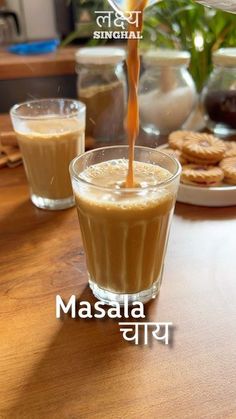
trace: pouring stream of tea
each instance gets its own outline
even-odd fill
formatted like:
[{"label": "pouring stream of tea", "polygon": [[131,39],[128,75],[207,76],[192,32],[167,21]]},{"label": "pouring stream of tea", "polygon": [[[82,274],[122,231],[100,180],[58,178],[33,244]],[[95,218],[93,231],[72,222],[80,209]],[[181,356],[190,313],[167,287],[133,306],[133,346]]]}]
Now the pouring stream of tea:
[{"label": "pouring stream of tea", "polygon": [[[134,154],[134,150],[135,142],[139,132],[139,115],[138,92],[138,87],[140,68],[140,61],[138,49],[139,45],[138,39],[128,39],[128,51],[127,64],[128,72],[129,94],[128,102],[127,119],[127,129],[129,149],[129,164],[127,177],[125,186],[128,188],[134,187],[134,174],[133,170]],[[148,0],[143,0],[138,2],[138,8],[137,5],[137,1],[133,0],[129,0],[129,11],[139,11],[138,18],[138,29],[135,24],[129,24],[129,31],[137,32],[138,31],[142,32],[143,18],[143,12]]]}]

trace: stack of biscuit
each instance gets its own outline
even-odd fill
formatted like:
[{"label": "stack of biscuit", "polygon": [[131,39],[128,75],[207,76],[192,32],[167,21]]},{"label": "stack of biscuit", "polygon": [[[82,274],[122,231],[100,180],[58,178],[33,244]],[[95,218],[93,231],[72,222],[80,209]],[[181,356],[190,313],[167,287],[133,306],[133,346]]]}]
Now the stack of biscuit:
[{"label": "stack of biscuit", "polygon": [[8,131],[10,132],[0,132],[0,168],[6,166],[11,167],[15,167],[21,164],[22,164],[22,158],[21,153],[19,149],[15,133],[12,131]]},{"label": "stack of biscuit", "polygon": [[12,168],[22,164],[22,157],[20,152],[18,148],[17,147],[9,146],[3,146],[0,142],[0,168],[5,166],[12,167]]},{"label": "stack of biscuit", "polygon": [[170,134],[168,140],[169,147],[164,150],[167,153],[172,155],[178,159],[182,166],[181,182],[187,184],[198,186],[216,186],[225,183],[232,185],[236,185],[236,141],[223,141],[213,135],[205,133],[198,133],[190,131],[175,131]]}]

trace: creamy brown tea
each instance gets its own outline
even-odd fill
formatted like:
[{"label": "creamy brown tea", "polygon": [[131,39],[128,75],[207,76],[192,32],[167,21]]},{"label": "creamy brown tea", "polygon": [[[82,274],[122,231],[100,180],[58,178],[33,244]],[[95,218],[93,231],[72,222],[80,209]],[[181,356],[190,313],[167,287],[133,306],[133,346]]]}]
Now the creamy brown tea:
[{"label": "creamy brown tea", "polygon": [[[90,278],[95,281],[98,286],[107,290],[118,293],[134,293],[148,289],[160,278],[166,246],[170,218],[174,204],[175,195],[166,185],[161,186],[161,182],[165,181],[171,177],[171,173],[163,168],[148,163],[134,162],[134,171],[135,179],[139,187],[135,192],[124,188],[127,174],[128,160],[112,160],[91,166],[80,174],[80,178],[86,180],[86,186],[74,187],[79,218]],[[98,186],[88,186],[88,182]]]},{"label": "creamy brown tea", "polygon": [[72,159],[84,151],[84,126],[76,119],[68,119],[54,118],[50,120],[48,118],[44,120],[22,122],[16,133],[23,156],[26,173],[28,178],[32,193],[38,196],[50,199],[64,199],[73,196],[69,174],[69,164]]}]

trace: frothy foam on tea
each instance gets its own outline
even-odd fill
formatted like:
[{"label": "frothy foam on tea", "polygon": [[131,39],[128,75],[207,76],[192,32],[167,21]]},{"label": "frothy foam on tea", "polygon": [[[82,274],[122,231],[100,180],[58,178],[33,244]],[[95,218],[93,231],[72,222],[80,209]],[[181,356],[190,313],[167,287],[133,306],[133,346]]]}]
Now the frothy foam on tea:
[{"label": "frothy foam on tea", "polygon": [[[80,174],[80,178],[94,185],[105,187],[117,188],[121,188],[124,186],[127,174],[128,164],[129,164],[128,160],[124,159],[117,159],[93,165],[88,168]],[[134,161],[133,166],[135,181],[135,187],[139,187],[144,188],[150,186],[154,186],[159,184],[164,181],[170,179],[171,175],[169,171],[158,166],[146,163]]]},{"label": "frothy foam on tea", "polygon": [[27,122],[23,121],[20,122],[17,128],[17,133],[24,135],[29,132],[29,137],[33,138],[39,134],[42,139],[44,138],[51,137],[51,135],[72,133],[73,132],[84,131],[84,124],[80,123],[77,118],[58,118],[50,114],[50,119],[49,120],[47,115],[44,120],[43,117],[40,121],[36,120],[28,121]]}]

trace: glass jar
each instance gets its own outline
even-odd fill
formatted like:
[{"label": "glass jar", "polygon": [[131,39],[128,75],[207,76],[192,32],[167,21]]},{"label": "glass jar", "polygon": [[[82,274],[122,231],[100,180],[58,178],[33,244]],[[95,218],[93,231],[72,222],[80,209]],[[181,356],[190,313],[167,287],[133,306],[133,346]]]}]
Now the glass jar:
[{"label": "glass jar", "polygon": [[202,102],[204,107],[206,124],[209,129],[217,135],[222,136],[232,135],[236,133],[236,48],[223,48],[213,53],[213,60],[214,68],[202,93]]},{"label": "glass jar", "polygon": [[140,119],[143,130],[149,134],[167,134],[182,127],[191,113],[196,102],[197,95],[194,82],[187,68],[190,61],[190,55],[187,51],[163,50],[150,51],[143,55],[143,63],[145,69],[141,77],[139,90],[140,110]]},{"label": "glass jar", "polygon": [[88,48],[81,48],[76,54],[77,69],[78,77],[77,87],[79,100],[86,104],[86,135],[96,141],[108,142],[118,141],[124,138],[124,128],[125,108],[127,96],[126,89],[126,78],[124,70],[124,61],[126,54],[125,50],[120,48],[100,47],[92,47]]}]

